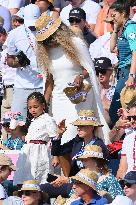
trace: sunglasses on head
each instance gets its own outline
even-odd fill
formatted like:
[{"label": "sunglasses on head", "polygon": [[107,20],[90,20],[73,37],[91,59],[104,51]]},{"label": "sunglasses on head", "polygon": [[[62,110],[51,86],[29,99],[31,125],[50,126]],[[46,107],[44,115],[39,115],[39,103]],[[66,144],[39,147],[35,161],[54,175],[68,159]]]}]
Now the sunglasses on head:
[{"label": "sunglasses on head", "polygon": [[75,23],[73,22],[77,23],[80,23],[81,21],[81,19],[72,17],[70,17],[69,20],[70,23]]},{"label": "sunglasses on head", "polygon": [[127,118],[130,122],[132,120],[130,119],[136,120],[136,115],[132,116],[127,116]]},{"label": "sunglasses on head", "polygon": [[36,194],[37,192],[38,191],[27,190],[26,191],[22,191],[20,192],[20,196],[24,195],[25,196],[31,196],[32,194]]},{"label": "sunglasses on head", "polygon": [[96,74],[98,77],[99,73],[103,75],[105,75],[107,71],[106,69],[101,69],[103,70],[96,69]]}]

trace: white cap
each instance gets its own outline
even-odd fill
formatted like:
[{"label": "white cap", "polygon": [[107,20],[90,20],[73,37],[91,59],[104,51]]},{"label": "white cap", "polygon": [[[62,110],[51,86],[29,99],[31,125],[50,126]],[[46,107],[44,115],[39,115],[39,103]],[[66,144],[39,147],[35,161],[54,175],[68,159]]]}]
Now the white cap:
[{"label": "white cap", "polygon": [[17,121],[15,119],[11,119],[10,124],[10,129],[14,129],[12,130],[16,129],[17,125]]},{"label": "white cap", "polygon": [[134,205],[132,200],[125,196],[118,195],[120,196],[116,196],[116,198],[112,201],[113,202],[107,205]]},{"label": "white cap", "polygon": [[34,4],[30,4],[24,8],[24,23],[26,26],[27,27],[31,26],[35,26],[35,22],[40,16],[41,15],[40,10],[38,6]]}]

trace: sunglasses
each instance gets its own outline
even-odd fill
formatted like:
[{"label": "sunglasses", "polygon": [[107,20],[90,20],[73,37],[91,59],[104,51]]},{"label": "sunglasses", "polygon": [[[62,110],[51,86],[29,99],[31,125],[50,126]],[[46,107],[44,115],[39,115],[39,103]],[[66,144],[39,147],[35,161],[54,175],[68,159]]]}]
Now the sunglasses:
[{"label": "sunglasses", "polygon": [[69,17],[69,22],[72,23],[76,22],[74,23],[80,23],[81,21],[81,19],[71,17],[70,19]]},{"label": "sunglasses", "polygon": [[136,120],[136,115],[132,116],[127,116],[127,118],[130,122],[132,120],[130,119]]},{"label": "sunglasses", "polygon": [[20,192],[20,196],[24,195],[25,196],[30,196],[34,194],[37,194],[37,191],[25,190],[27,191],[22,191]]},{"label": "sunglasses", "polygon": [[80,185],[84,183],[81,182],[76,180],[75,179],[73,183],[77,185]]},{"label": "sunglasses", "polygon": [[124,187],[127,186],[125,187],[131,188],[132,185],[134,185],[127,182],[124,182]]},{"label": "sunglasses", "polygon": [[103,75],[105,75],[107,71],[106,69],[101,69],[103,70],[96,69],[96,75],[99,76],[99,73]]}]

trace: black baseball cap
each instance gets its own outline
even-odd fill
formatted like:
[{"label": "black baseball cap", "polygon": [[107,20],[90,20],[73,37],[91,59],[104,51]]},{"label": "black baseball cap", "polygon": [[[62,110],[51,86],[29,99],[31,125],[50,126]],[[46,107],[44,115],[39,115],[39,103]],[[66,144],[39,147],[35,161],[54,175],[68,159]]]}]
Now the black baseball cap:
[{"label": "black baseball cap", "polygon": [[94,59],[94,63],[95,69],[104,70],[112,69],[112,64],[110,59],[106,57],[99,57],[101,58],[96,58]]},{"label": "black baseball cap", "polygon": [[136,171],[131,171],[127,173],[124,178],[124,181],[130,184],[136,184]]},{"label": "black baseball cap", "polygon": [[86,14],[84,10],[80,8],[73,8],[71,11],[70,9],[69,18],[75,18],[82,19],[86,20]]}]

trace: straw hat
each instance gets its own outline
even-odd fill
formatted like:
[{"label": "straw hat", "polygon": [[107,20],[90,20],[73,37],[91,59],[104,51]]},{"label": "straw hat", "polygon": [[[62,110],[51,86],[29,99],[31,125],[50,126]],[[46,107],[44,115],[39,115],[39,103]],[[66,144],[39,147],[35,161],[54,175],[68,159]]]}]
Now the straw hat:
[{"label": "straw hat", "polygon": [[79,114],[78,115],[78,119],[72,123],[73,125],[78,126],[83,125],[84,127],[84,125],[99,126],[104,126],[102,125],[98,122],[97,116],[96,118],[95,114],[93,110],[80,110]]},{"label": "straw hat", "polygon": [[86,145],[83,153],[78,158],[78,160],[90,158],[97,158],[104,159],[103,156],[102,148],[100,146],[94,145]]},{"label": "straw hat", "polygon": [[85,102],[87,97],[87,94],[91,88],[91,85],[89,83],[85,82],[83,82],[83,85],[81,89],[80,90],[76,87],[74,83],[70,83],[69,82],[68,87],[66,87],[63,91],[69,99],[73,104],[78,104],[82,102]]},{"label": "straw hat", "polygon": [[16,171],[16,168],[12,161],[9,157],[4,154],[0,154],[0,166],[8,166],[14,171]]},{"label": "straw hat", "polygon": [[123,88],[120,95],[120,101],[123,109],[124,107],[125,109],[132,104],[136,102],[136,83],[134,86],[126,87]]},{"label": "straw hat", "polygon": [[96,172],[92,171],[91,171],[88,169],[81,169],[75,176],[71,177],[71,179],[82,182],[82,183],[87,185],[97,191],[96,185],[98,180],[98,176]]},{"label": "straw hat", "polygon": [[43,41],[53,34],[59,27],[61,24],[61,20],[60,18],[54,19],[46,15],[45,14],[44,12],[40,17],[36,20],[35,25],[37,31],[36,36],[36,40],[39,41]]}]

